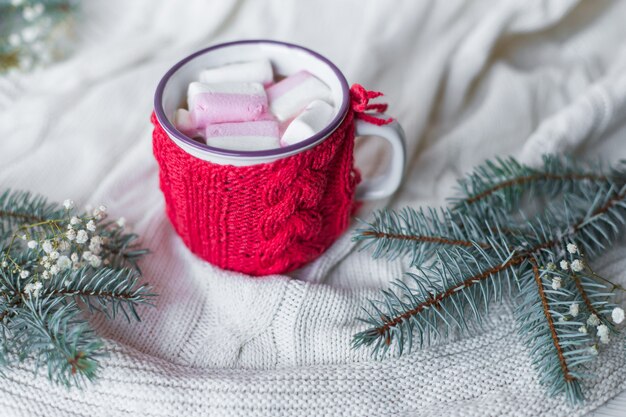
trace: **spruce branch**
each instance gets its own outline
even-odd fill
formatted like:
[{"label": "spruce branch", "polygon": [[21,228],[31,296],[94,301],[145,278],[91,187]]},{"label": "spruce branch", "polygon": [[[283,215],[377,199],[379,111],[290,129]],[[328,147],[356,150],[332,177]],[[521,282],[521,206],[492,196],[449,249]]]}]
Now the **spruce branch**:
[{"label": "spruce branch", "polygon": [[[528,344],[541,380],[553,394],[564,393],[569,402],[578,402],[584,399],[581,382],[588,376],[581,367],[595,358],[602,344],[608,343],[609,335],[620,331],[614,324],[623,321],[623,310],[610,302],[616,289],[622,287],[595,273],[587,263],[611,246],[626,226],[626,173],[623,166],[605,171],[597,165],[581,164],[565,158],[545,156],[543,168],[529,168],[511,159],[485,164],[460,183],[464,196],[459,197],[452,209],[404,209],[399,212],[388,210],[375,213],[373,221],[356,231],[355,240],[365,241],[364,247],[373,249],[373,256],[391,259],[408,255],[410,264],[418,273],[407,273],[406,282],[398,280],[365,310],[367,328],[354,336],[353,347],[369,346],[375,356],[384,357],[392,348],[398,355],[411,350],[414,345],[422,346],[454,330],[467,331],[472,322],[479,324],[492,303],[504,299],[517,300],[519,307],[516,314],[522,336]],[[545,197],[528,205],[523,199],[530,194]]]},{"label": "spruce branch", "polygon": [[149,303],[153,296],[148,285],[138,283],[141,275],[137,262],[147,251],[137,246],[136,235],[128,232],[123,220],[111,221],[107,219],[106,207],[100,206],[81,214],[74,213],[72,201],[66,200],[63,206],[48,202],[42,197],[22,192],[5,191],[0,197],[0,364],[0,371],[27,359],[33,361],[36,373],[39,368],[46,367],[48,378],[53,382],[68,386],[79,385],[96,377],[99,366],[99,358],[106,354],[103,343],[90,326],[80,306],[86,306],[89,313],[100,313],[111,319],[121,313],[128,319],[139,319],[137,306]]}]

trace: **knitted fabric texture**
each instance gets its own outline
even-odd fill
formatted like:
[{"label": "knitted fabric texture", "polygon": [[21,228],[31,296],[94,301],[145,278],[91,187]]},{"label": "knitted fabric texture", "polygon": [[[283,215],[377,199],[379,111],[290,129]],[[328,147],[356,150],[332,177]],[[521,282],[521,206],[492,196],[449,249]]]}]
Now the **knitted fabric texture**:
[{"label": "knitted fabric texture", "polygon": [[249,166],[221,165],[201,160],[185,152],[171,140],[153,115],[153,151],[160,168],[160,186],[165,198],[167,215],[175,229],[189,248],[198,256],[222,268],[246,273],[255,276],[286,272],[300,267],[323,253],[347,228],[354,205],[354,192],[360,177],[354,166],[353,150],[354,144],[354,112],[349,111],[342,123],[327,139],[310,149],[274,162]]}]

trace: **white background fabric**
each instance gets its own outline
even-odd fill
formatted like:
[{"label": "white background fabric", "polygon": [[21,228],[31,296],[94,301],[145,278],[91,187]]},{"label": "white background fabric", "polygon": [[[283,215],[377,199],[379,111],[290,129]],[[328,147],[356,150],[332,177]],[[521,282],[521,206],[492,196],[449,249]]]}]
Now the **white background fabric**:
[{"label": "white background fabric", "polygon": [[[32,378],[26,366],[8,375],[9,383],[0,383],[0,416],[65,416],[172,415],[277,416],[580,415],[590,412],[626,388],[624,343],[602,352],[597,369],[598,383],[587,387],[588,401],[582,408],[569,409],[560,398],[546,397],[514,328],[509,306],[496,307],[483,331],[396,359],[372,362],[366,351],[350,350],[351,335],[360,328],[356,318],[365,299],[403,273],[403,262],[373,261],[368,252],[357,252],[348,232],[319,260],[287,277],[255,279],[209,266],[191,256],[167,222],[151,150],[150,114],[154,89],[161,75],[183,56],[211,44],[246,38],[268,38],[303,44],[327,56],[343,70],[348,80],[385,93],[392,114],[406,129],[410,164],[401,190],[392,200],[365,205],[357,215],[366,219],[374,206],[441,205],[453,191],[456,179],[487,158],[510,155],[535,164],[543,152],[561,152],[613,161],[626,157],[626,2],[601,1],[364,1],[102,1],[85,2],[76,30],[79,46],[69,59],[42,72],[0,78],[0,186],[41,192],[53,199],[108,204],[113,215],[127,217],[153,253],[142,264],[146,278],[160,295],[156,309],[141,309],[142,324],[93,320],[100,334],[107,338],[111,356],[103,362],[100,382],[81,391],[50,387],[44,378]],[[366,176],[378,171],[386,159],[379,142],[368,140],[358,145],[357,158]],[[621,245],[597,263],[599,270],[617,280],[626,281],[624,251]],[[626,394],[595,415],[626,415]]]}]

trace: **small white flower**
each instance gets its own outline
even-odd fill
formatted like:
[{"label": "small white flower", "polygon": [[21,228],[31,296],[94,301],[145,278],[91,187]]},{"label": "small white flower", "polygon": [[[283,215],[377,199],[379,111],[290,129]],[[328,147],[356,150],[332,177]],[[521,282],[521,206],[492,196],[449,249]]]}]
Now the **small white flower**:
[{"label": "small white flower", "polygon": [[107,211],[107,207],[105,205],[101,205],[97,208],[99,209],[101,213],[106,213]]},{"label": "small white flower", "polygon": [[59,242],[58,247],[59,251],[63,252],[67,251],[70,247],[70,245],[67,241],[63,240],[64,241]]},{"label": "small white flower", "polygon": [[574,254],[578,253],[578,248],[576,244],[570,243],[568,244],[567,245],[567,250],[570,254]]},{"label": "small white flower", "polygon": [[553,290],[557,290],[561,288],[562,286],[562,281],[561,277],[553,277],[551,285]]},{"label": "small white flower", "polygon": [[86,231],[81,229],[81,230],[78,231],[76,237],[76,241],[78,244],[82,244],[86,243],[88,239],[88,235]]},{"label": "small white flower", "polygon": [[71,254],[70,258],[72,262],[77,262],[79,261],[79,257],[77,253],[75,252]]},{"label": "small white flower", "polygon": [[27,270],[22,270],[20,273],[20,278],[24,279],[29,277],[30,276],[30,272]]},{"label": "small white flower", "polygon": [[600,323],[600,321],[597,315],[593,313],[592,313],[587,320],[587,324],[590,326],[598,326]]},{"label": "small white flower", "polygon": [[8,263],[6,261],[2,261],[1,266],[2,268],[6,268],[8,267]]},{"label": "small white flower", "polygon": [[38,3],[33,6],[34,11],[38,14],[36,15],[41,15],[43,12],[45,8],[45,7],[42,3]]},{"label": "small white flower", "polygon": [[87,223],[86,228],[86,229],[92,232],[94,232],[96,229],[96,225],[94,221],[92,220],[91,220]]},{"label": "small white flower", "polygon": [[84,251],[82,255],[83,259],[88,260],[89,260],[92,255],[93,254],[89,251]]},{"label": "small white flower", "polygon": [[77,216],[73,216],[70,220],[70,224],[72,225],[76,225],[82,222],[80,220]]},{"label": "small white flower", "polygon": [[22,5],[24,0],[11,0],[11,5],[15,7],[17,7],[21,5]]},{"label": "small white flower", "polygon": [[70,199],[66,199],[65,201],[64,199],[63,206],[64,206],[66,210],[70,210],[75,207],[75,205],[74,201]]},{"label": "small white flower", "polygon": [[21,38],[18,34],[14,33],[13,33],[9,36],[8,40],[10,45],[16,47],[14,46],[18,46],[21,42]]},{"label": "small white flower", "polygon": [[604,344],[608,344],[610,340],[609,333],[609,329],[606,325],[602,324],[597,327],[597,334],[600,339],[600,342]]},{"label": "small white flower", "polygon": [[67,256],[63,255],[64,256],[59,257],[56,264],[62,272],[64,270],[70,269],[72,265],[72,261]]},{"label": "small white flower", "polygon": [[34,26],[29,26],[22,29],[21,34],[22,39],[27,43],[30,43],[34,41],[38,36],[40,32],[40,30],[38,26],[32,25]]},{"label": "small white flower", "polygon": [[32,240],[28,242],[27,245],[30,249],[35,249],[37,247],[38,243],[36,241]]},{"label": "small white flower", "polygon": [[574,317],[578,316],[579,312],[579,304],[577,303],[572,303],[570,306],[569,311],[571,316]]},{"label": "small white flower", "polygon": [[550,271],[554,271],[556,270],[556,266],[553,262],[549,262],[546,267],[547,270]]},{"label": "small white flower", "polygon": [[116,222],[117,225],[121,228],[123,228],[126,224],[126,219],[124,217],[120,217]]},{"label": "small white flower", "polygon": [[45,240],[42,245],[44,252],[49,253],[53,251],[53,247],[51,242],[49,240]]},{"label": "small white flower", "polygon": [[52,265],[49,270],[51,275],[55,275],[59,273],[60,271],[60,267],[55,264],[56,265]]},{"label": "small white flower", "polygon": [[23,240],[27,240],[28,238],[26,234],[22,234],[21,239]]},{"label": "small white flower", "polygon": [[584,264],[582,260],[578,259],[575,260],[571,262],[571,269],[575,272],[579,272],[583,270],[584,268]]},{"label": "small white flower", "polygon": [[623,309],[619,307],[617,307],[612,310],[612,320],[617,324],[618,324],[622,323],[625,317],[625,313]]},{"label": "small white flower", "polygon": [[89,260],[90,265],[95,268],[97,268],[101,265],[101,261],[102,262],[100,257],[96,255],[92,255]]},{"label": "small white flower", "polygon": [[37,298],[42,287],[43,287],[42,283],[38,281],[39,282],[32,282],[28,284],[24,287],[24,292],[29,295],[33,297]]},{"label": "small white flower", "polygon": [[568,270],[569,268],[569,264],[566,260],[562,260],[561,262],[560,260],[560,266],[562,270]]},{"label": "small white flower", "polygon": [[58,251],[52,251],[51,253],[50,251],[49,257],[51,260],[55,260],[59,258],[60,255]]},{"label": "small white flower", "polygon": [[76,239],[77,235],[75,230],[71,229],[66,232],[66,238],[70,241],[72,241]]},{"label": "small white flower", "polygon": [[598,350],[597,345],[594,345],[590,347],[589,350],[592,355],[598,355]]},{"label": "small white flower", "polygon": [[587,334],[588,332],[587,327],[584,325],[579,327],[578,332],[582,333],[583,334]]},{"label": "small white flower", "polygon": [[25,20],[29,22],[31,22],[37,18],[43,12],[43,8],[31,7],[28,6],[23,9],[22,14]]},{"label": "small white flower", "polygon": [[51,278],[50,273],[48,271],[44,271],[42,274],[43,279],[44,279],[48,280],[47,279]]}]

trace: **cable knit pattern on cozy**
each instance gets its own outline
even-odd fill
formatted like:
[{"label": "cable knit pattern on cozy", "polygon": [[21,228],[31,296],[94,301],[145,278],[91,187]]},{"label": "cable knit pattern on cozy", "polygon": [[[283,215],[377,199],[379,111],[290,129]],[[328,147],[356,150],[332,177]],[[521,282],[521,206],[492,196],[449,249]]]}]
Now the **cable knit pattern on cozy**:
[{"label": "cable knit pattern on cozy", "polygon": [[187,246],[200,257],[222,268],[257,275],[287,272],[302,266],[324,252],[347,227],[354,205],[353,195],[360,176],[353,167],[354,129],[354,113],[350,110],[339,127],[321,143],[303,152],[269,163],[246,166],[221,165],[201,160],[185,152],[169,138],[153,114],[153,150],[160,167],[160,186],[165,198],[168,217]]}]

